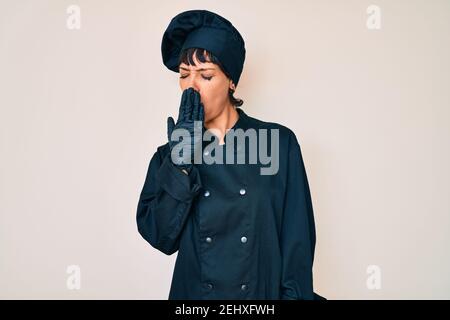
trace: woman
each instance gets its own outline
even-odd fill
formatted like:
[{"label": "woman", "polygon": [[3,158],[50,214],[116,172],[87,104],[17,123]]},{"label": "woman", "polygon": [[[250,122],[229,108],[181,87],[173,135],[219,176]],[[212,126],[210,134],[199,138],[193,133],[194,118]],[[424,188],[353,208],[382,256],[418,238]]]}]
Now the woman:
[{"label": "woman", "polygon": [[[168,120],[168,143],[159,147],[151,159],[137,209],[137,223],[140,234],[155,248],[168,255],[178,252],[168,299],[318,299],[323,298],[313,292],[313,276],[312,271],[315,243],[315,227],[309,187],[301,152],[296,136],[290,129],[277,123],[265,122],[249,116],[240,107],[243,101],[233,96],[241,74],[245,57],[245,47],[242,37],[229,21],[214,13],[204,10],[192,10],[181,13],[173,18],[164,34],[162,45],[163,62],[171,70],[180,73],[180,86],[183,91],[177,123],[170,116]],[[251,138],[256,138],[259,156],[266,145],[271,145],[266,155],[279,156],[278,162],[268,174],[266,161],[248,161],[255,155],[254,142]],[[216,143],[208,144],[202,135],[195,135],[195,123],[200,123],[201,133],[214,129],[211,136]],[[238,144],[234,144],[234,131],[245,134]],[[245,159],[244,164],[227,161],[227,157]],[[174,132],[185,132],[189,135],[181,139],[174,138]],[[212,163],[204,158],[209,155],[220,161]],[[197,162],[199,145],[204,161]],[[260,134],[265,130],[271,134]]]}]

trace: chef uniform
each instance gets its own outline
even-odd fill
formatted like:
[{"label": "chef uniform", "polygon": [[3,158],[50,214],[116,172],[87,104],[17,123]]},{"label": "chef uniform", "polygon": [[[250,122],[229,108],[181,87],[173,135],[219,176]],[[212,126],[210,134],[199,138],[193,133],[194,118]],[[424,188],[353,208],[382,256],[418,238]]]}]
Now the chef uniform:
[{"label": "chef uniform", "polygon": [[[216,146],[211,155],[222,154],[223,163],[208,164],[204,162],[194,165],[188,175],[171,162],[169,143],[159,146],[151,158],[137,208],[137,224],[139,232],[151,246],[168,255],[178,252],[169,295],[169,300],[182,299],[324,299],[313,291],[313,275],[312,270],[316,237],[312,204],[307,177],[299,143],[293,131],[283,125],[259,120],[248,115],[241,108],[236,108],[239,118],[229,132],[225,133],[225,144]],[[174,67],[181,49],[191,46],[210,50],[224,62],[228,72],[236,85],[242,68],[245,51],[242,39],[235,28],[228,21],[214,13],[204,10],[192,10],[180,14],[172,20],[163,38],[163,58],[173,71],[179,71]],[[257,159],[256,163],[250,163],[250,139],[245,139],[244,143],[231,143],[231,131],[254,129],[259,142],[261,129],[267,129],[268,149],[272,147],[270,130],[278,130],[279,165],[276,174],[261,174],[261,169],[268,166]],[[226,52],[231,47],[234,51],[235,60],[223,60]],[[203,141],[204,156],[208,156],[209,141]],[[225,163],[230,152],[234,163]],[[243,157],[245,164],[237,163]],[[270,155],[273,149],[264,151]],[[194,39],[188,39],[193,33]]]}]

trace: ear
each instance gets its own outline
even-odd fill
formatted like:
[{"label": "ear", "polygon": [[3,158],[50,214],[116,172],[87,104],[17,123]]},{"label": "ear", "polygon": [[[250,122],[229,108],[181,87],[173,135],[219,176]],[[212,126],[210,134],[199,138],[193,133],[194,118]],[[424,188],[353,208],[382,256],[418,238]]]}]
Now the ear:
[{"label": "ear", "polygon": [[230,82],[230,87],[229,88],[234,91],[235,91],[235,86],[233,82],[231,80]]}]

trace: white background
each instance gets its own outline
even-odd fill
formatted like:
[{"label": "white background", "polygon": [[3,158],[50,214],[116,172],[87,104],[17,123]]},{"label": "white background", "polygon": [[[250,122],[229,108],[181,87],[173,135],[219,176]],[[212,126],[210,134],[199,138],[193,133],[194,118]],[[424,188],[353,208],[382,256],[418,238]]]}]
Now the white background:
[{"label": "white background", "polygon": [[[317,228],[317,240],[314,274],[315,291],[330,299],[450,299],[450,204],[449,200],[450,126],[450,4],[449,0],[341,1],[118,1],[25,1],[1,0],[0,8],[0,299],[167,299],[176,255],[167,256],[153,248],[138,234],[135,219],[137,203],[150,159],[157,147],[167,142],[166,119],[170,115],[176,118],[181,94],[177,75],[163,66],[160,49],[162,34],[173,16],[187,9],[207,9],[226,17],[236,26],[246,41],[247,57],[236,95],[244,100],[243,108],[247,114],[262,120],[281,123],[294,131],[300,142],[311,188]],[[77,264],[81,269],[81,290],[68,290],[66,267]],[[81,10],[81,30],[69,30],[66,25],[69,5],[78,5]],[[381,271],[381,289],[371,291],[366,284],[369,265],[378,265]],[[372,4],[381,8],[381,30],[371,30],[365,25],[370,16],[365,10]]]}]

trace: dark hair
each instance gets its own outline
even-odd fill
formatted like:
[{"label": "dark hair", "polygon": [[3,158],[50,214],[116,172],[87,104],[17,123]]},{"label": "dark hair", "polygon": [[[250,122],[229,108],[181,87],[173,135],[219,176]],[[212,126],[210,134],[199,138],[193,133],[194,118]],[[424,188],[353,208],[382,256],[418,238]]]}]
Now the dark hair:
[{"label": "dark hair", "polygon": [[[180,54],[178,65],[182,63],[189,65],[196,65],[193,58],[194,54],[195,54],[197,60],[201,62],[201,63],[210,62],[218,65],[222,72],[230,79],[229,73],[227,73],[217,57],[215,57],[212,53],[207,50],[200,48],[188,48],[183,50]],[[229,87],[228,93],[229,99],[232,105],[236,107],[240,107],[244,101],[241,99],[234,97],[234,91]]]}]

